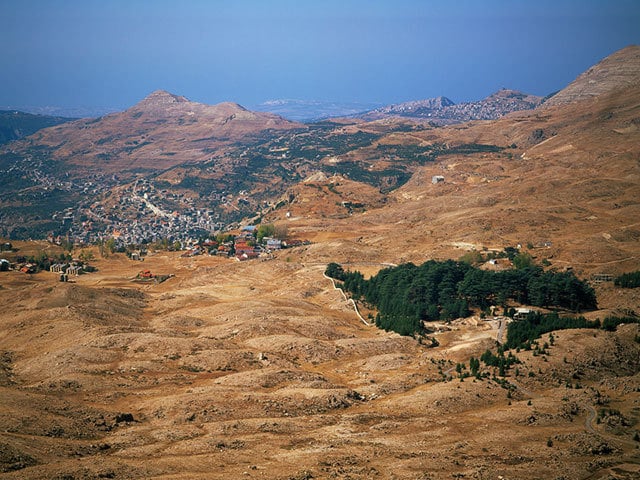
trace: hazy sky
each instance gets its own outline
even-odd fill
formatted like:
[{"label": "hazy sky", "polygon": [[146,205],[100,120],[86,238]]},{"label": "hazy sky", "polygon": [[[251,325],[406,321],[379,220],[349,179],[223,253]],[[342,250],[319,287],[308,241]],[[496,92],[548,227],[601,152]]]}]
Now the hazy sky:
[{"label": "hazy sky", "polygon": [[209,0],[0,0],[0,105],[129,107],[156,89],[164,89],[203,103],[234,101],[250,107],[268,99],[286,98],[391,103],[444,95],[457,102],[480,99],[505,86],[541,96],[562,88],[590,66],[621,47],[640,43],[640,0],[483,0],[471,1],[389,0]]}]

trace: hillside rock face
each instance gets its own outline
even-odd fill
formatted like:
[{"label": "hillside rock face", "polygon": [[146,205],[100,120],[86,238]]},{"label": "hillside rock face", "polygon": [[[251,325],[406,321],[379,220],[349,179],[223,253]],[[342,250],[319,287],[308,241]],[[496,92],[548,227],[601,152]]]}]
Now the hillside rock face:
[{"label": "hillside rock face", "polygon": [[618,51],[607,57],[577,77],[572,83],[545,102],[544,106],[553,106],[566,104],[597,96],[626,87],[640,84],[640,46],[634,45]]}]

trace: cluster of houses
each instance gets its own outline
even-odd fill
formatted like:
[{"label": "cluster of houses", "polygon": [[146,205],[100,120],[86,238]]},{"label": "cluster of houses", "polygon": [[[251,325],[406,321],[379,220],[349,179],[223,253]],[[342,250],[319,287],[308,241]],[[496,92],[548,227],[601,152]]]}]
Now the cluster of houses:
[{"label": "cluster of houses", "polygon": [[236,236],[234,240],[234,248],[235,258],[240,261],[256,258],[262,255],[271,253],[271,252],[282,249],[283,243],[280,239],[269,237],[264,237],[262,240],[262,244],[256,244],[254,236],[255,226],[247,226],[242,229],[240,235]]},{"label": "cluster of houses", "polygon": [[49,271],[53,273],[57,273],[61,274],[61,281],[67,281],[68,277],[72,275],[77,276],[84,272],[84,265],[80,265],[74,262],[69,263],[56,263],[49,266]]},{"label": "cluster of houses", "polygon": [[34,274],[45,269],[50,272],[60,274],[60,281],[68,281],[69,276],[77,276],[84,273],[95,271],[95,268],[79,260],[74,260],[66,262],[60,262],[50,258],[35,260],[31,259],[27,260],[24,256],[19,256],[15,258],[13,263],[4,258],[0,258],[0,271],[10,271],[8,270],[18,271],[27,274]]},{"label": "cluster of houses", "polygon": [[178,212],[172,212],[166,216],[157,215],[145,207],[141,211],[130,215],[125,212],[120,214],[112,212],[108,215],[96,207],[96,214],[101,216],[99,221],[86,221],[69,227],[69,237],[75,244],[91,244],[103,239],[114,238],[118,244],[124,245],[137,244],[144,242],[154,242],[166,238],[173,240],[184,240],[190,238],[196,238],[204,233],[223,228],[224,224],[212,220],[208,212],[199,210]]},{"label": "cluster of houses", "polygon": [[28,262],[23,257],[19,257],[17,262],[13,263],[8,260],[4,258],[0,258],[0,272],[5,272],[10,270],[14,270],[30,274],[38,272],[38,265],[34,263]]},{"label": "cluster of houses", "polygon": [[[196,238],[204,233],[223,229],[226,225],[220,221],[220,214],[213,210],[196,207],[194,199],[187,195],[157,188],[147,180],[141,179],[120,191],[118,201],[108,207],[99,202],[84,202],[74,209],[70,208],[54,214],[52,219],[61,221],[61,227],[66,233],[68,239],[75,244],[90,244],[113,237],[119,245],[139,244],[143,242],[153,242],[166,238],[183,241],[189,238]],[[213,193],[221,203],[227,198]],[[55,238],[51,238],[51,243],[57,243]]]},{"label": "cluster of houses", "polygon": [[[0,259],[0,271],[6,271],[10,270],[11,266],[11,264],[7,259],[1,258]],[[2,242],[4,243],[0,243],[0,252],[6,251],[9,252],[13,251],[13,247],[11,243],[7,242]]]},{"label": "cluster of houses", "polygon": [[256,230],[256,226],[247,226],[242,228],[239,234],[232,236],[230,235],[227,241],[219,242],[215,240],[207,240],[196,243],[189,247],[181,256],[184,257],[191,257],[205,254],[232,257],[239,261],[243,261],[256,258],[268,256],[275,251],[301,245],[308,244],[308,241],[298,240],[290,240],[286,241],[273,237],[262,237],[261,242],[257,242],[255,234]]}]

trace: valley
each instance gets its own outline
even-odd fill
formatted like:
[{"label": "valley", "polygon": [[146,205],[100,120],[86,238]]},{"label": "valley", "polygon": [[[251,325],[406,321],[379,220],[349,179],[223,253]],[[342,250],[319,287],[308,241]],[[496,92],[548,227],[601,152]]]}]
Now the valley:
[{"label": "valley", "polygon": [[[640,82],[639,46],[616,52],[546,102],[491,119],[444,125],[396,115],[365,119],[345,118],[302,124],[228,103],[209,106],[160,90],[123,112],[56,125],[0,147],[0,236],[0,426],[0,477],[10,479],[199,479],[258,478],[287,480],[330,479],[636,479],[640,474],[640,289],[615,286],[613,278],[640,270]],[[329,263],[373,279],[382,269],[431,261],[463,261],[492,279],[490,272],[540,271],[580,279],[595,296],[571,311],[571,304],[534,304],[537,309],[583,319],[588,327],[546,331],[538,338],[507,349],[510,323],[530,321],[525,312],[534,307],[507,296],[457,315],[418,319],[425,333],[401,335],[375,326],[376,304],[352,300],[325,274]],[[29,259],[89,263],[92,271],[78,275],[23,267]],[[448,278],[449,294],[461,301],[468,292]],[[531,276],[526,285],[542,291],[545,283]],[[629,319],[609,324],[595,323],[612,317]],[[440,291],[435,306],[447,310]],[[517,254],[529,263],[518,266]]]}]

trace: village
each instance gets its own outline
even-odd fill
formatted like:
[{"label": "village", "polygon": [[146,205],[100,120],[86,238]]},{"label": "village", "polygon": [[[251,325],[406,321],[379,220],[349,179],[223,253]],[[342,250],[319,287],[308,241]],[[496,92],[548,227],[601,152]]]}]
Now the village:
[{"label": "village", "polygon": [[[259,226],[251,225],[242,227],[239,233],[218,234],[215,238],[197,241],[184,245],[185,252],[180,256],[184,258],[202,255],[212,255],[233,258],[239,261],[261,258],[271,258],[274,252],[284,249],[310,244],[308,240],[290,239],[282,239],[277,237],[273,225],[268,224]],[[144,255],[133,252],[131,259],[142,259]]]},{"label": "village", "polygon": [[[126,245],[157,242],[163,239],[188,243],[214,232],[228,231],[239,228],[239,223],[229,221],[229,211],[238,210],[237,205],[248,205],[247,192],[241,191],[235,196],[227,192],[213,193],[198,198],[183,192],[160,188],[147,179],[139,179],[119,189],[112,189],[111,185],[89,182],[85,185],[74,185],[73,188],[85,195],[75,206],[54,212],[50,218],[58,225],[54,236],[62,235],[70,242],[77,245],[89,245],[112,238],[120,245]],[[269,208],[268,203],[257,206],[262,209]]]},{"label": "village", "polygon": [[[112,237],[118,245],[150,243],[166,239],[170,241],[191,242],[214,231],[222,231],[227,225],[220,221],[220,214],[211,209],[198,208],[193,198],[187,195],[156,188],[152,183],[143,178],[116,191],[117,198],[110,198],[108,202],[102,201],[81,202],[77,208],[68,208],[53,215],[52,219],[61,222],[61,230],[71,243],[82,245],[89,245]],[[219,195],[211,202],[225,202],[227,198]]]},{"label": "village", "polygon": [[[203,255],[217,256],[240,261],[255,259],[272,259],[274,253],[280,250],[310,244],[308,240],[280,238],[286,236],[286,232],[278,232],[272,224],[248,225],[236,230],[209,236],[205,238],[169,241],[165,237],[162,241],[151,243],[127,244],[117,243],[114,236],[105,242],[96,242],[100,257],[106,258],[115,253],[125,254],[130,260],[143,262],[150,250],[184,251],[179,257],[186,258]],[[95,268],[89,264],[95,257],[91,249],[85,249],[83,245],[77,245],[80,252],[76,258],[69,253],[62,253],[56,256],[46,255],[43,251],[36,255],[25,256],[9,242],[2,242],[0,246],[0,271],[17,271],[27,274],[33,274],[43,271],[47,271],[58,274],[61,282],[66,282],[76,276],[95,271]],[[50,235],[47,240],[51,244],[73,248],[73,244],[64,242],[63,238]],[[148,270],[142,270],[138,278],[157,278],[157,275]]]},{"label": "village", "polygon": [[[17,178],[30,189],[19,193],[15,199],[24,205],[46,204],[49,214],[41,220],[46,222],[51,233],[48,239],[62,237],[66,242],[78,245],[90,245],[113,238],[118,245],[127,245],[157,242],[164,239],[189,243],[210,233],[236,229],[240,218],[268,209],[270,204],[258,202],[255,206],[247,191],[241,190],[234,193],[225,190],[195,193],[188,189],[177,188],[165,181],[140,177],[124,183],[118,174],[89,174],[74,179],[67,173],[60,176],[41,152],[34,152],[19,159],[7,169],[0,169],[0,175]],[[10,221],[4,217],[5,223],[0,225],[0,235],[11,238],[22,238],[15,235],[15,228],[10,228]],[[48,235],[45,229],[42,237]]]}]

